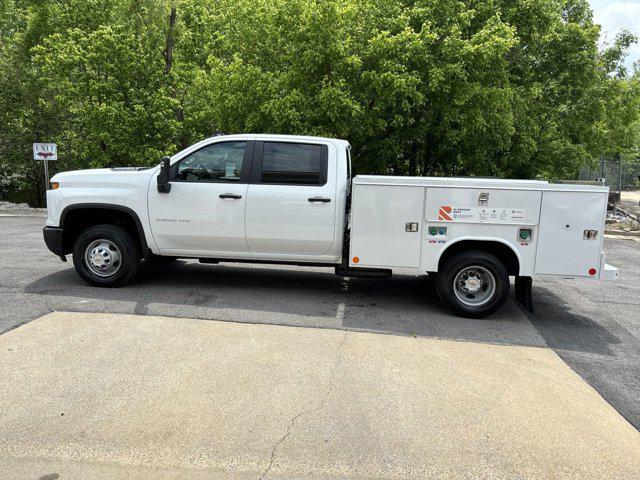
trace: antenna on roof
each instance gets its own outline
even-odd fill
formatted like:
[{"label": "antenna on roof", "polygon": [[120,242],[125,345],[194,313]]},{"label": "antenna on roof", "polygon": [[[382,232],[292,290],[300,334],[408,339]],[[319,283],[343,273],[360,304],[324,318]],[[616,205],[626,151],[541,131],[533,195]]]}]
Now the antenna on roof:
[{"label": "antenna on roof", "polygon": [[221,131],[215,131],[212,136],[212,137],[223,136],[225,135],[225,133]]}]

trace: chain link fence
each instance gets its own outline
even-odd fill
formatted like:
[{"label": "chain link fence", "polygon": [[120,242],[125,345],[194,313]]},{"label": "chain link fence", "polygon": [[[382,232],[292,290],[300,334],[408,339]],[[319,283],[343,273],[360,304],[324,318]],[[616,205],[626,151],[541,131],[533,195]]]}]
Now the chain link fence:
[{"label": "chain link fence", "polygon": [[610,187],[610,191],[619,193],[626,190],[633,190],[640,189],[640,160],[633,162],[623,161],[620,159],[610,159],[612,160],[601,159],[597,168],[583,167],[580,171],[576,180],[583,181],[602,181],[604,178],[604,184]]},{"label": "chain link fence", "polygon": [[597,168],[583,168],[579,173],[577,180],[584,182],[593,181],[602,181],[610,188],[609,199],[609,210],[607,216],[607,228],[614,231],[629,232],[635,232],[640,231],[640,161],[626,162],[617,158],[610,160],[601,159]]}]

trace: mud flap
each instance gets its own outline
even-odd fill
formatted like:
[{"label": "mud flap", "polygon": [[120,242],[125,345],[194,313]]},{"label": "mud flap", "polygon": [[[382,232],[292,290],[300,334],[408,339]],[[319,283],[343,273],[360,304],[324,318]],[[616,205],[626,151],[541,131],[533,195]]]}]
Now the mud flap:
[{"label": "mud flap", "polygon": [[516,276],[515,279],[515,293],[516,301],[522,305],[529,312],[533,313],[532,292],[532,277]]}]

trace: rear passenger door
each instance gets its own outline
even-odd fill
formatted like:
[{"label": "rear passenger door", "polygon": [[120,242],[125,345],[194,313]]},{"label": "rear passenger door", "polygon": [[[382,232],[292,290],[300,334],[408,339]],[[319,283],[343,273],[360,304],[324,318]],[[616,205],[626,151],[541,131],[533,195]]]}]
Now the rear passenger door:
[{"label": "rear passenger door", "polygon": [[329,168],[328,145],[320,143],[301,143],[280,140],[256,142],[254,159],[247,196],[245,221],[247,242],[251,252],[276,256],[285,254],[318,256],[326,253],[333,243],[335,235],[335,164]]}]

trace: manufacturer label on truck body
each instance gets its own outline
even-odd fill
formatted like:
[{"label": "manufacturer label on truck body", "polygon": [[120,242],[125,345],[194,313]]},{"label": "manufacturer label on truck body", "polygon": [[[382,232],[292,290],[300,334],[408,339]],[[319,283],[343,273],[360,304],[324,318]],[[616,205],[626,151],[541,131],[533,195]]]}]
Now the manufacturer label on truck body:
[{"label": "manufacturer label on truck body", "polygon": [[448,205],[443,205],[439,207],[438,215],[438,219],[442,221],[475,222],[506,223],[523,223],[525,218],[525,209],[494,207],[459,207]]}]

